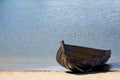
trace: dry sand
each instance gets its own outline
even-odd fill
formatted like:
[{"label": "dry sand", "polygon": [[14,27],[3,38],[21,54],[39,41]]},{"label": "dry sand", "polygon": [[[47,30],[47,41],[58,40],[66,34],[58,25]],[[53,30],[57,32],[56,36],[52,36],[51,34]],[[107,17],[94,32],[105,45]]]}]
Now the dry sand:
[{"label": "dry sand", "polygon": [[120,71],[108,72],[94,72],[86,74],[81,73],[77,74],[70,73],[68,72],[62,72],[58,71],[60,72],[54,71],[0,71],[0,80],[120,80]]}]

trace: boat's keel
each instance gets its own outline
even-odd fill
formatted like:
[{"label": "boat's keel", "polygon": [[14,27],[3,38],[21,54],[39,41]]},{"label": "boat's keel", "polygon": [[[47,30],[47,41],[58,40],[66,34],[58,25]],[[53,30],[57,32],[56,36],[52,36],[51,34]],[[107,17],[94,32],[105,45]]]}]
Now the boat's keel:
[{"label": "boat's keel", "polygon": [[90,68],[81,68],[76,65],[74,65],[75,69],[71,69],[72,72],[79,73],[80,72],[85,73],[94,71],[98,71],[102,72],[100,71],[104,72],[105,70],[105,72],[110,70],[110,65],[108,64],[104,64],[102,65]]}]

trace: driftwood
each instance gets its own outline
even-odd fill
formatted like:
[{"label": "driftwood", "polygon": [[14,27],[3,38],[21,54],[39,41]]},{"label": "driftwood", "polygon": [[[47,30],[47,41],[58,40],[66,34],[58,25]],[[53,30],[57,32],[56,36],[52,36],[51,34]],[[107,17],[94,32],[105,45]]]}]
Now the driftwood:
[{"label": "driftwood", "polygon": [[105,50],[90,48],[81,46],[77,46],[73,45],[64,44],[64,41],[60,41],[62,42],[59,44],[61,44],[57,53],[56,58],[57,62],[64,67],[73,71],[76,71],[85,72],[99,68],[107,62],[111,55],[111,50]]}]

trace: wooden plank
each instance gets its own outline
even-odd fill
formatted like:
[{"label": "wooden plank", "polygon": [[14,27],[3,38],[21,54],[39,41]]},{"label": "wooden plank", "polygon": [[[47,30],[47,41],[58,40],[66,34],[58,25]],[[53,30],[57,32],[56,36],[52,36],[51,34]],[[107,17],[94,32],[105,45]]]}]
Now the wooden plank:
[{"label": "wooden plank", "polygon": [[90,55],[103,56],[104,56],[107,51],[110,51],[108,50],[103,50],[90,48],[77,46],[69,45],[65,45],[65,49],[70,50],[77,52],[78,52]]}]

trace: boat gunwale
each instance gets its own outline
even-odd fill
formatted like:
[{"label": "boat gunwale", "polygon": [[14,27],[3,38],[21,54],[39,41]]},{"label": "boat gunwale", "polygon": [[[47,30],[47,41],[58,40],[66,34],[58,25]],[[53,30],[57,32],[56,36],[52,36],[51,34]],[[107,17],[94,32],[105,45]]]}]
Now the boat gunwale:
[{"label": "boat gunwale", "polygon": [[105,51],[111,51],[111,49],[101,49],[88,47],[80,46],[76,45],[64,44],[65,49],[67,49],[66,46],[75,47],[81,48],[94,50]]},{"label": "boat gunwale", "polygon": [[[94,54],[94,57],[98,57],[96,56],[102,57],[106,55],[106,53],[107,55],[109,51],[110,52],[109,55],[111,55],[111,50],[110,49],[108,50],[99,49],[86,47],[73,45],[65,44],[63,40],[60,42],[60,44],[63,52],[64,51],[63,53],[66,55],[69,55],[67,54],[66,53],[67,49],[69,51],[80,53],[84,53],[88,55],[91,55],[91,53],[81,52],[81,50],[85,50],[86,49],[91,51],[92,49],[92,51],[96,51],[100,54]],[[77,49],[76,50],[76,48],[77,48]]]}]

